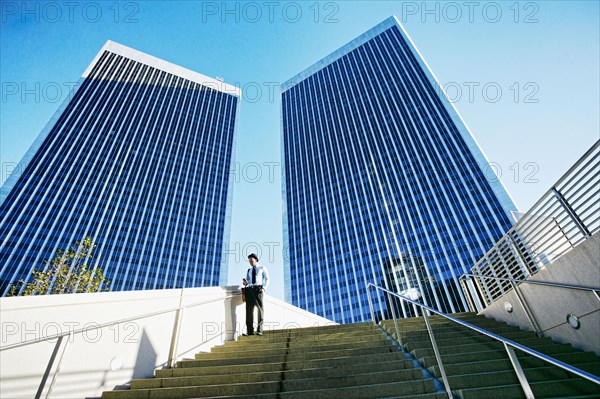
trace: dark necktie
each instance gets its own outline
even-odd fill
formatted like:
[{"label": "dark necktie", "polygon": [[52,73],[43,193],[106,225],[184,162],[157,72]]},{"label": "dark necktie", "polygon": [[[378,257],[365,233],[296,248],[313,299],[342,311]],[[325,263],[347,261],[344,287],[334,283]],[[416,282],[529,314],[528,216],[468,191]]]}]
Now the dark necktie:
[{"label": "dark necktie", "polygon": [[257,270],[256,266],[253,266],[252,275],[252,284],[256,284],[256,278]]}]

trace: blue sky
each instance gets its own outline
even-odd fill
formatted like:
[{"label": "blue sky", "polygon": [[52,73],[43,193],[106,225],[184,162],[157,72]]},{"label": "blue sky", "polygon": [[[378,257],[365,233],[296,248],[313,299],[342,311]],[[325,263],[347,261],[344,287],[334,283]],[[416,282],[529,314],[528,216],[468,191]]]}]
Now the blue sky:
[{"label": "blue sky", "polygon": [[251,251],[262,253],[262,263],[270,267],[273,281],[269,294],[283,299],[280,149],[280,84],[391,15],[397,15],[448,94],[520,209],[525,212],[599,137],[600,127],[600,42],[600,10],[598,1],[484,2],[359,1],[255,2],[134,1],[116,2],[3,2],[0,30],[0,78],[2,85],[0,117],[0,141],[1,183],[23,155],[106,40],[110,39],[190,69],[241,86],[244,95],[238,131],[229,266],[229,284],[238,284],[245,270],[245,255]]}]

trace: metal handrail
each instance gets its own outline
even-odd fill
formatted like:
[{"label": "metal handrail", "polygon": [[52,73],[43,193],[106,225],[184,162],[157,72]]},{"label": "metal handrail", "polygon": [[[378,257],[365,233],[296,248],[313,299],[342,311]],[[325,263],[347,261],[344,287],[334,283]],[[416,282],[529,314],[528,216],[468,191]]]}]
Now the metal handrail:
[{"label": "metal handrail", "polygon": [[479,282],[483,279],[490,279],[498,281],[509,281],[518,301],[534,331],[538,336],[542,336],[543,332],[538,323],[525,298],[518,288],[520,284],[531,284],[551,287],[592,292],[596,298],[600,301],[600,287],[591,287],[535,280],[520,279],[465,273],[459,279],[460,284],[464,294],[467,298],[472,311],[478,310],[473,301],[480,299],[474,291],[473,285],[464,284],[469,280],[465,277],[470,277],[474,279],[479,290],[479,294],[483,296]]},{"label": "metal handrail", "polygon": [[[453,397],[435,339],[426,311],[443,317],[453,322],[503,343],[513,367],[516,373],[522,388],[527,398],[534,398],[534,396],[526,376],[514,351],[513,348],[517,349],[563,369],[599,385],[600,385],[600,377],[594,375],[539,352],[535,350],[498,335],[449,315],[423,304],[371,283],[367,283],[367,294],[370,306],[371,314],[373,323],[376,324],[374,309],[372,305],[371,292],[370,288],[372,287],[386,293],[389,297],[390,295],[416,306],[420,307],[429,333],[433,348],[445,389],[449,397]],[[394,320],[396,331],[396,335],[401,346],[402,344],[395,317]],[[390,306],[393,306],[390,301]]]},{"label": "metal handrail", "polygon": [[[589,291],[594,292],[597,296],[597,291],[600,291],[600,287],[590,287],[586,286],[574,285],[559,283],[549,282],[538,280],[528,280],[508,278],[491,276],[486,275],[472,274],[466,273],[461,276],[461,280],[464,276],[468,277],[485,278],[504,281],[509,281],[517,283],[525,283],[537,285],[541,285],[562,288],[578,290]],[[597,298],[600,300],[600,297]]]},{"label": "metal handrail", "polygon": [[508,284],[501,284],[502,281],[514,284],[510,279],[523,279],[535,274],[548,263],[554,261],[572,250],[591,236],[600,231],[600,217],[596,216],[600,210],[600,203],[596,200],[599,192],[600,182],[600,139],[550,188],[539,199],[490,249],[469,271],[473,274],[492,275],[498,278],[493,281],[483,282],[483,287],[475,279],[485,305],[489,305],[503,295]]},{"label": "metal handrail", "polygon": [[[240,291],[238,289],[231,294],[223,297],[180,306],[163,310],[117,320],[100,324],[96,326],[74,330],[16,343],[0,347],[0,352],[26,346],[45,341],[57,338],[57,340],[45,371],[39,384],[35,399],[40,399],[45,387],[57,356],[64,337],[95,330],[108,327],[122,323],[129,322],[175,311],[176,312],[171,339],[167,364],[167,368],[173,368],[175,364],[176,354],[176,348],[180,330],[181,322],[181,314],[184,309],[224,300],[239,296]],[[58,374],[60,370],[60,367],[68,342],[67,340],[61,354],[52,380],[46,397],[49,397]]]}]

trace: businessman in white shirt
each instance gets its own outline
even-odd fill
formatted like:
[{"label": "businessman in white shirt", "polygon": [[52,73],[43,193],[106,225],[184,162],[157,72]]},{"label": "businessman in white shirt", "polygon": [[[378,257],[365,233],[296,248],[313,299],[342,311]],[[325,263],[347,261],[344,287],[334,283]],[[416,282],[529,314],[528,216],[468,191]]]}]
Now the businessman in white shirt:
[{"label": "businessman in white shirt", "polygon": [[248,256],[248,260],[251,266],[247,271],[246,278],[244,279],[246,308],[246,321],[247,333],[243,334],[245,336],[250,335],[254,335],[254,309],[257,309],[258,316],[257,335],[263,336],[263,293],[268,288],[269,282],[269,276],[267,268],[259,264],[257,255],[253,253]]}]

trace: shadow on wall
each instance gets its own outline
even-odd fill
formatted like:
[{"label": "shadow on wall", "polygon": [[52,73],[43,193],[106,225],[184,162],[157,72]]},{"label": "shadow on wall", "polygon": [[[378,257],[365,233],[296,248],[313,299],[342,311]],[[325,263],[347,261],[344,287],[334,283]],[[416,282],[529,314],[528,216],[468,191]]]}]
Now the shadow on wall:
[{"label": "shadow on wall", "polygon": [[[157,361],[158,355],[153,346],[144,328],[141,335],[141,336],[135,363],[133,370],[132,380],[137,379],[150,378],[154,377],[155,365]],[[114,386],[112,390],[126,390],[130,388],[131,380],[127,384]]]},{"label": "shadow on wall", "polygon": [[[225,300],[224,299],[223,308],[224,321],[220,322],[206,320],[201,322],[197,330],[200,332],[198,339],[199,343],[184,349],[178,349],[177,354],[177,359],[186,359],[185,355],[191,355],[198,350],[211,351],[205,344],[211,344],[211,346],[222,345],[228,341],[235,341],[237,334],[241,332],[241,328],[238,322],[237,312],[237,308],[244,304],[241,299],[241,293]],[[166,366],[166,362],[164,364],[160,366]],[[192,355],[191,359],[195,358]]]},{"label": "shadow on wall", "polygon": [[157,354],[145,331],[143,329],[134,369],[132,379],[138,379],[152,377],[154,376],[154,371],[157,360]]}]

